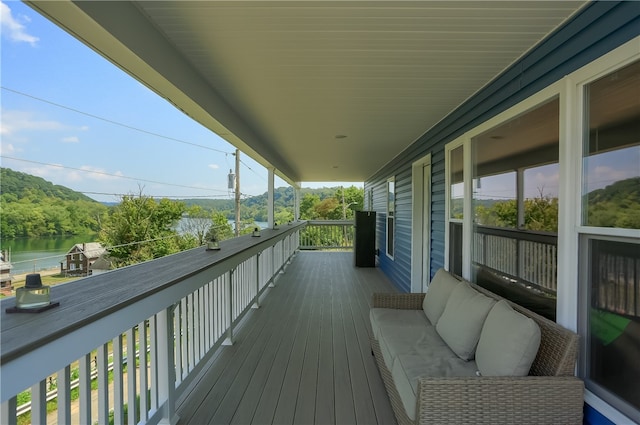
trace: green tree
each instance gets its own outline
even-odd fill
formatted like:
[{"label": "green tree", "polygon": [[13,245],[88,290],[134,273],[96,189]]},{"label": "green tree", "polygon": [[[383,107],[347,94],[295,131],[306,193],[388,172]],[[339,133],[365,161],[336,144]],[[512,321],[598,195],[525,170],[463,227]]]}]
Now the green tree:
[{"label": "green tree", "polygon": [[210,226],[208,229],[206,236],[206,241],[214,238],[220,241],[233,238],[234,236],[234,230],[231,225],[228,221],[226,215],[221,212],[213,212],[210,217],[211,217]]},{"label": "green tree", "polygon": [[304,220],[312,220],[317,218],[317,214],[314,208],[316,204],[320,203],[320,198],[317,194],[307,193],[303,195],[303,196],[300,202],[300,218]]},{"label": "green tree", "polygon": [[341,205],[336,198],[326,198],[314,206],[315,213],[318,219],[327,220],[338,220],[342,218],[342,210]]},{"label": "green tree", "polygon": [[342,218],[350,219],[354,217],[354,211],[362,210],[364,203],[364,189],[353,186],[346,188],[339,187],[336,191],[335,197],[341,205],[342,209]]},{"label": "green tree", "polygon": [[117,267],[133,264],[160,257],[180,251],[184,249],[194,247],[197,241],[191,236],[182,236],[175,230],[177,222],[182,216],[186,206],[182,203],[165,199],[158,201],[141,193],[137,196],[131,195],[123,196],[119,205],[115,207],[99,234],[99,240],[109,248],[110,256]]}]

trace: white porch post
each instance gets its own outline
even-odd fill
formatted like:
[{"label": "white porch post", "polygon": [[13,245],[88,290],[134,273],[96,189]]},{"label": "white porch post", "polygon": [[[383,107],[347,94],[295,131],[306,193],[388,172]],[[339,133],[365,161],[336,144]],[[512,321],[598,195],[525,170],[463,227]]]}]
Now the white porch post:
[{"label": "white porch post", "polygon": [[298,221],[300,216],[300,183],[297,183],[295,187],[294,194],[294,221]]},{"label": "white porch post", "polygon": [[275,168],[268,168],[268,198],[267,202],[268,222],[268,228],[273,228],[274,226],[274,184]]}]

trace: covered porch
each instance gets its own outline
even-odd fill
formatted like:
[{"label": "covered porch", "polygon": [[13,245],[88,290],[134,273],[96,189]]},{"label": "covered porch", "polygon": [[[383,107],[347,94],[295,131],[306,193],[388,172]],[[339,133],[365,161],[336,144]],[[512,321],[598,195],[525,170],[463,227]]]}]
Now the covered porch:
[{"label": "covered porch", "polygon": [[354,268],[352,252],[302,251],[296,255],[291,264],[267,293],[259,309],[251,311],[239,328],[233,346],[223,346],[191,387],[177,403],[178,424],[264,424],[268,423],[327,424],[339,423],[386,424],[396,423],[369,343],[370,325],[368,318],[372,292],[394,292],[394,288],[377,268]]}]

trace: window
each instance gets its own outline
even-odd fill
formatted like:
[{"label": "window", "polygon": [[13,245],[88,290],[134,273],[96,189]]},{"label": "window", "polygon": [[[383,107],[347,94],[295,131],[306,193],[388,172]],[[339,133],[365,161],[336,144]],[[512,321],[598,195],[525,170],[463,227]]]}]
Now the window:
[{"label": "window", "polygon": [[386,238],[386,252],[389,257],[393,258],[394,254],[394,242],[395,208],[395,178],[392,177],[387,180],[387,215]]},{"label": "window", "polygon": [[474,282],[555,321],[556,310],[558,191],[558,179],[557,164],[559,153],[559,100],[555,98],[531,109],[476,136],[471,139],[472,165],[472,200],[473,222],[471,275]]},{"label": "window", "polygon": [[583,159],[583,223],[588,226],[640,229],[640,62],[637,62],[592,83],[585,88],[586,110],[585,125],[585,139]]},{"label": "window", "polygon": [[640,242],[637,236],[640,222],[640,62],[635,62],[584,86],[584,117],[582,175],[582,223],[580,240],[581,294],[581,311],[580,322],[584,355],[581,361],[581,370],[587,389],[600,397],[634,420],[640,420],[640,312]]}]

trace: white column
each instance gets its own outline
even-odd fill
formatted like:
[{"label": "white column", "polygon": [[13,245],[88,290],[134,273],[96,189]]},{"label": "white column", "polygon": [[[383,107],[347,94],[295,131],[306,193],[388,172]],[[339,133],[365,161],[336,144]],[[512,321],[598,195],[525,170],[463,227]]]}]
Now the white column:
[{"label": "white column", "polygon": [[275,168],[268,168],[268,198],[267,202],[268,222],[268,227],[273,229],[274,225],[274,184]]},{"label": "white column", "polygon": [[294,221],[298,221],[300,216],[300,204],[301,200],[300,193],[300,183],[299,183],[295,185],[294,195]]}]

